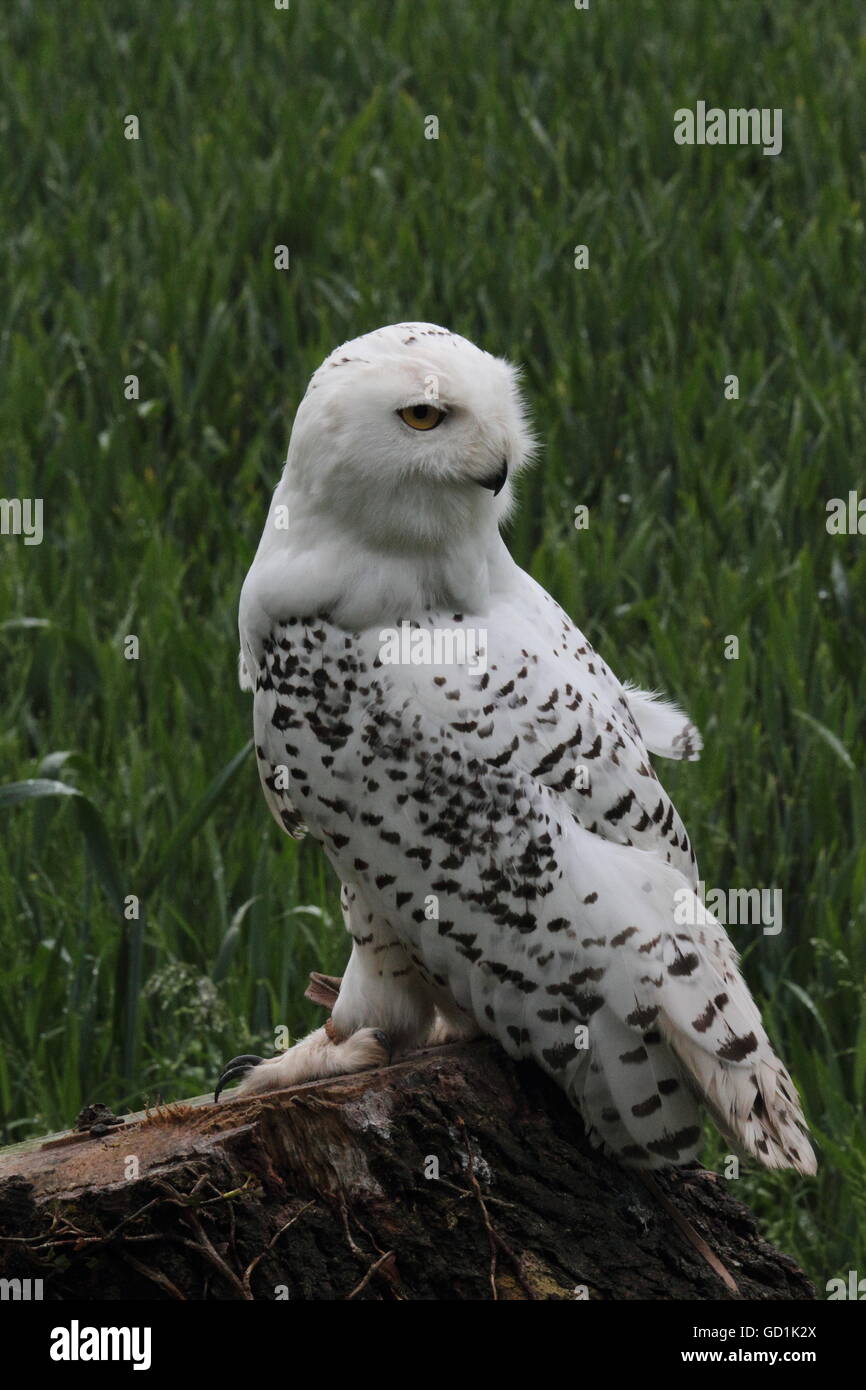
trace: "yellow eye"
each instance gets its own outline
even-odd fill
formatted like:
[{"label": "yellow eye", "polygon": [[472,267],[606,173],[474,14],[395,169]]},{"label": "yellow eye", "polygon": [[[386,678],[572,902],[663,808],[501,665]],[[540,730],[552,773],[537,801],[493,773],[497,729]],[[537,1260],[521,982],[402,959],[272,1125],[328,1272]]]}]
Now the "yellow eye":
[{"label": "yellow eye", "polygon": [[402,420],[413,429],[425,431],[433,429],[442,421],[446,412],[426,403],[421,403],[404,408],[397,412]]}]

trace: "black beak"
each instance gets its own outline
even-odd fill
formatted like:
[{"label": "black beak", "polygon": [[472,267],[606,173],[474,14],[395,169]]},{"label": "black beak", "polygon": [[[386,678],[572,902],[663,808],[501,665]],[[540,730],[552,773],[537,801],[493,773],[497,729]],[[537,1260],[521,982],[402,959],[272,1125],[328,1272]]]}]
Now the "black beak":
[{"label": "black beak", "polygon": [[505,485],[508,475],[508,465],[507,460],[503,458],[498,471],[488,479],[480,480],[480,485],[486,489],[490,490],[496,497]]}]

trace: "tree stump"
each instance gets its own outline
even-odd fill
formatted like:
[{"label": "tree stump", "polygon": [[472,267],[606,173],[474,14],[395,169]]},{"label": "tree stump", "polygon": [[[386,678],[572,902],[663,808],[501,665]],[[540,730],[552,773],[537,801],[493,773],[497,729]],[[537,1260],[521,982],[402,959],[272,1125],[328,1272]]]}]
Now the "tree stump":
[{"label": "tree stump", "polygon": [[[161,1108],[109,1128],[29,1143],[0,1153],[0,1277],[43,1280],[43,1299],[138,1300],[333,1300],[812,1299],[815,1290],[793,1261],[760,1240],[752,1214],[731,1196],[725,1180],[678,1173],[657,1177],[655,1195],[641,1179],[600,1156],[588,1143],[578,1116],[552,1082],[530,1063],[515,1064],[490,1040],[423,1051],[379,1070],[300,1085],[268,1096],[209,1103],[208,1097]],[[672,1203],[734,1277],[734,1293],[679,1230],[661,1201]]]}]

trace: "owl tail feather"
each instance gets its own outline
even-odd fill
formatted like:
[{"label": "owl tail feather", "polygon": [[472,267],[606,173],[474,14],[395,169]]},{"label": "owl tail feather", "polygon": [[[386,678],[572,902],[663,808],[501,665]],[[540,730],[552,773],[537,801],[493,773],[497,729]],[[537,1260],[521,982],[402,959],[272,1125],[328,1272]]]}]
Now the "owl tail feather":
[{"label": "owl tail feather", "polygon": [[770,1170],[793,1168],[802,1175],[813,1176],[817,1168],[816,1158],[808,1138],[808,1132],[792,1080],[761,1030],[758,1058],[748,1067],[731,1065],[704,1049],[673,1024],[661,1022],[668,1043],[721,1132],[734,1144],[740,1146]]},{"label": "owl tail feather", "polygon": [[664,966],[658,1000],[658,1027],[699,1097],[725,1135],[769,1169],[792,1168],[806,1176],[816,1173],[816,1161],[794,1084],[775,1052],[763,1026],[759,1010],[740,971],[737,953],[720,922],[693,896],[690,926],[662,935],[656,959]]},{"label": "owl tail feather", "polygon": [[574,979],[600,982],[598,995],[583,1002],[594,1009],[588,1031],[594,1047],[587,1063],[575,1062],[575,1091],[591,1129],[624,1161],[643,1167],[661,1166],[659,1158],[678,1165],[693,1159],[701,1141],[695,1101],[704,1105],[726,1138],[770,1169],[789,1168],[810,1176],[817,1168],[794,1084],[767,1037],[757,1006],[740,971],[736,949],[718,920],[708,912],[680,872],[651,855],[609,844],[585,846],[583,830],[570,833],[585,863],[592,852],[592,883],[608,910],[593,919],[599,936],[581,938],[582,971]]}]

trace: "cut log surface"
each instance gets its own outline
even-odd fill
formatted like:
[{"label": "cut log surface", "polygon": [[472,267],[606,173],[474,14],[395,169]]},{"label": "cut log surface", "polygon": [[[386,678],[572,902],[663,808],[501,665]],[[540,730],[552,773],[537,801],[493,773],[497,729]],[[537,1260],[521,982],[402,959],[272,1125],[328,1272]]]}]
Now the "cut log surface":
[{"label": "cut log surface", "polygon": [[[299,1086],[271,1095],[212,1103],[204,1097],[137,1116],[105,1132],[63,1135],[0,1152],[0,1277],[43,1280],[44,1299],[327,1300],[811,1299],[815,1290],[793,1261],[760,1239],[753,1216],[730,1194],[736,1184],[697,1173],[656,1177],[656,1194],[637,1177],[600,1156],[587,1142],[579,1119],[556,1087],[531,1064],[513,1064],[496,1045],[486,1040],[429,1050],[378,1070]],[[671,1219],[671,1203],[729,1273],[738,1291],[733,1292]]]}]

